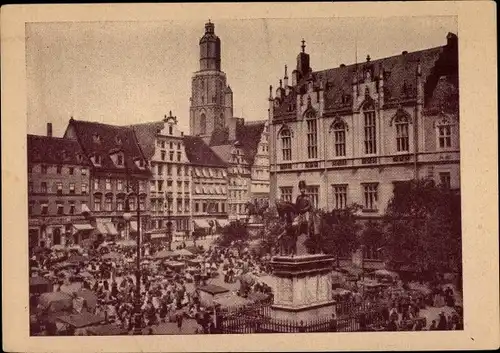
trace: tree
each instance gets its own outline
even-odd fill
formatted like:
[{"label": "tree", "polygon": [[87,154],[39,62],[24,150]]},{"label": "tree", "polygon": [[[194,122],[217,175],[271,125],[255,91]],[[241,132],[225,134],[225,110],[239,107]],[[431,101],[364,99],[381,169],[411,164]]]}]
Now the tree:
[{"label": "tree", "polygon": [[[337,261],[337,268],[340,264],[340,255],[350,253],[359,247],[360,243],[358,234],[360,226],[356,219],[356,213],[361,207],[356,204],[352,204],[344,209],[334,210],[330,212],[318,211],[321,218],[320,225],[319,237],[310,237],[306,240],[305,244],[308,249],[314,249],[315,245],[319,245],[322,251],[327,254],[335,254]],[[319,241],[319,244],[314,243]]]},{"label": "tree", "polygon": [[378,251],[384,244],[384,239],[385,233],[383,225],[379,221],[373,220],[368,220],[364,225],[363,230],[361,234],[360,244],[364,246],[366,250],[373,253]]},{"label": "tree", "polygon": [[442,273],[448,271],[454,271],[461,272],[461,224],[460,197],[452,191],[442,186],[436,186],[432,180],[414,180],[406,183],[400,183],[395,186],[394,194],[387,207],[385,222],[387,228],[385,248],[390,259],[393,263],[397,262],[416,265],[421,271]]},{"label": "tree", "polygon": [[239,243],[239,244],[247,242],[249,238],[249,233],[245,223],[238,220],[231,223],[223,228],[221,236],[216,240],[216,244],[222,247],[227,247],[234,243]]}]

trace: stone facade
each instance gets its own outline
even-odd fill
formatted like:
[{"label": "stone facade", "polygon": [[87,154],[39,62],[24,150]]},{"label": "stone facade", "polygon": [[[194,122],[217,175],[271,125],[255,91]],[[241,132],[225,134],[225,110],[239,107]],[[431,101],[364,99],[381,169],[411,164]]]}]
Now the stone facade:
[{"label": "stone facade", "polygon": [[292,84],[288,85],[287,71],[274,95],[271,87],[269,102],[271,177],[271,199],[295,200],[299,192],[297,184],[299,180],[305,180],[314,205],[318,208],[329,210],[356,203],[363,207],[360,217],[377,217],[382,215],[392,194],[395,183],[416,178],[430,178],[453,189],[460,189],[459,173],[460,165],[458,104],[458,70],[457,37],[450,33],[445,46],[372,61],[369,56],[364,63],[313,72],[309,64],[309,54],[305,53],[305,44],[297,59],[297,67],[292,76]]}]

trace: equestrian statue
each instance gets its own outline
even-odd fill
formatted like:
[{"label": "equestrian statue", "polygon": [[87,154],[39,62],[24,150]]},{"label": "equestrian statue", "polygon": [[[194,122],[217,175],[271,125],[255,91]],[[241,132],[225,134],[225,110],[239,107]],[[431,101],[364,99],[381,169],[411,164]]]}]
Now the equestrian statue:
[{"label": "equestrian statue", "polygon": [[[311,201],[309,197],[306,193],[306,185],[305,181],[299,181],[299,187],[300,193],[297,197],[295,203],[281,200],[276,202],[276,206],[279,218],[284,224],[284,228],[278,237],[280,248],[280,255],[297,255],[297,240],[299,236],[306,235],[316,240],[319,235],[319,225],[320,219],[314,209]],[[320,252],[319,245],[319,241],[314,241],[315,247],[312,251],[314,254]]]}]

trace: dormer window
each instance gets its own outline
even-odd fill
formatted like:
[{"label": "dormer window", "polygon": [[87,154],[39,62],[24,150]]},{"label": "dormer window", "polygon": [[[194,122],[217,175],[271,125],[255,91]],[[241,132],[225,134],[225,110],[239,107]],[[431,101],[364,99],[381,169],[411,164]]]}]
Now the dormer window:
[{"label": "dormer window", "polygon": [[143,160],[139,158],[135,160],[135,163],[138,168],[143,169],[145,166],[144,160]]},{"label": "dormer window", "polygon": [[102,140],[100,135],[96,134],[94,134],[93,137],[93,142],[96,143],[101,143]]},{"label": "dormer window", "polygon": [[169,135],[172,135],[173,133],[173,126],[171,125],[169,125]]},{"label": "dormer window", "polygon": [[102,160],[100,155],[97,155],[97,154],[93,156],[93,162],[94,164],[99,166],[100,165],[101,165]]},{"label": "dormer window", "polygon": [[124,162],[124,159],[122,154],[118,154],[117,157],[117,165],[119,166],[123,166]]}]

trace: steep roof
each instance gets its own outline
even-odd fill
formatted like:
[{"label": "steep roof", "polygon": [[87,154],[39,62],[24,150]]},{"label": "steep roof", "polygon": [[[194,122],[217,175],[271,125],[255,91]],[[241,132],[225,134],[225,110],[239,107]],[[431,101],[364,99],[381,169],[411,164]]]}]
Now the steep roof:
[{"label": "steep roof", "polygon": [[164,128],[164,124],[161,120],[156,122],[152,122],[139,124],[135,124],[130,126],[134,131],[138,142],[141,148],[145,158],[149,160],[154,156],[155,151],[155,147],[156,135],[158,131]]},{"label": "steep roof", "polygon": [[254,159],[257,152],[259,141],[260,143],[262,133],[263,133],[265,126],[265,121],[261,121],[259,122],[253,122],[250,124],[238,125],[236,131],[236,140],[240,143],[244,153],[245,158],[249,164],[253,164]]},{"label": "steep roof", "polygon": [[[124,172],[125,168],[117,167],[109,155],[119,151],[124,153],[124,161],[125,165],[130,171],[141,174],[149,174],[149,170],[139,168],[134,161],[138,159],[146,162],[142,151],[137,140],[133,129],[129,127],[111,125],[95,122],[85,121],[70,119],[68,129],[73,129],[77,139],[86,155],[89,157],[95,154],[101,155],[101,166],[94,166],[96,169],[109,170]],[[97,135],[99,141],[94,140]]]},{"label": "steep roof", "polygon": [[220,159],[226,162],[229,162],[231,158],[231,152],[233,145],[231,144],[225,144],[227,145],[222,145],[214,146],[210,147]]},{"label": "steep roof", "polygon": [[188,159],[191,163],[195,165],[199,165],[221,167],[226,167],[226,163],[219,158],[211,149],[200,137],[196,136],[184,136],[183,139],[185,147],[186,154]]},{"label": "steep roof", "polygon": [[209,144],[211,147],[214,146],[224,145],[229,143],[229,127],[225,127],[221,128],[222,127],[216,127],[212,133]]},{"label": "steep roof", "polygon": [[300,78],[296,86],[289,87],[290,92],[286,96],[282,88],[281,99],[277,98],[278,104],[273,107],[274,115],[279,119],[296,116],[295,104],[297,95],[305,93],[308,83],[312,81],[314,89],[319,89],[322,83],[324,90],[324,101],[325,111],[333,111],[352,110],[352,93],[353,83],[363,81],[365,70],[370,69],[372,78],[377,82],[382,76],[385,105],[416,97],[417,89],[416,84],[417,66],[420,65],[424,86],[425,104],[429,103],[441,76],[452,77],[450,82],[456,86],[458,81],[458,37],[450,32],[447,37],[447,45],[413,52],[404,52],[398,55],[388,57],[375,60],[368,60],[364,62],[312,72]]},{"label": "steep roof", "polygon": [[28,134],[27,139],[28,163],[35,163],[59,164],[76,165],[89,165],[89,162],[79,144],[76,140],[63,138],[33,135]]}]

